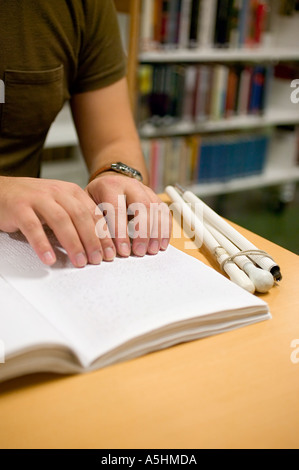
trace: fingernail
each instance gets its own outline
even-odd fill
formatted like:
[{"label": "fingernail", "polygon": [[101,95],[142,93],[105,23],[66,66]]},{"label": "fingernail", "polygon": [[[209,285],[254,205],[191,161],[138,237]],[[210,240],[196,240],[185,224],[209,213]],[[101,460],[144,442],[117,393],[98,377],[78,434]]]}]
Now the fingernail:
[{"label": "fingernail", "polygon": [[44,263],[48,265],[53,264],[55,262],[55,258],[51,252],[49,251],[47,252],[45,252],[42,257]]},{"label": "fingernail", "polygon": [[155,240],[156,241],[151,242],[149,246],[149,250],[147,250],[151,253],[155,253],[154,254],[158,253],[159,249],[159,242]]},{"label": "fingernail", "polygon": [[169,239],[162,239],[161,244],[161,248],[164,250],[166,250],[168,246],[169,242]]},{"label": "fingernail", "polygon": [[96,251],[91,254],[91,258],[90,260],[92,264],[97,265],[101,263],[102,261],[102,256],[100,252],[98,251]]},{"label": "fingernail", "polygon": [[121,255],[126,256],[130,256],[131,250],[130,251],[130,246],[126,243],[121,243],[119,248],[120,250]]},{"label": "fingernail", "polygon": [[76,261],[76,265],[79,267],[83,267],[87,264],[87,260],[85,254],[83,253],[81,253],[77,255],[75,259]]},{"label": "fingernail", "polygon": [[115,258],[115,254],[114,250],[110,247],[108,247],[104,249],[104,252],[105,260],[110,261],[108,260],[113,260]]},{"label": "fingernail", "polygon": [[136,245],[135,250],[135,254],[138,256],[144,256],[146,253],[147,248],[146,244],[142,243],[140,243]]}]

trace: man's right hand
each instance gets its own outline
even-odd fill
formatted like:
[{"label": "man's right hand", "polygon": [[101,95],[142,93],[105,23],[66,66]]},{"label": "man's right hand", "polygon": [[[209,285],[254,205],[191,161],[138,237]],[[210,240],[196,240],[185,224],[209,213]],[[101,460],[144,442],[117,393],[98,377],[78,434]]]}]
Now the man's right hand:
[{"label": "man's right hand", "polygon": [[107,227],[107,237],[103,239],[98,238],[95,231],[96,222],[103,216],[96,209],[96,205],[83,189],[73,183],[53,180],[19,177],[8,177],[0,176],[0,230],[7,232],[21,231],[44,264],[53,265],[56,260],[55,253],[47,237],[43,227],[43,223],[47,224],[53,231],[61,245],[66,251],[71,261],[75,267],[84,267],[87,263],[98,264],[103,260],[112,261],[116,255],[115,247]]}]

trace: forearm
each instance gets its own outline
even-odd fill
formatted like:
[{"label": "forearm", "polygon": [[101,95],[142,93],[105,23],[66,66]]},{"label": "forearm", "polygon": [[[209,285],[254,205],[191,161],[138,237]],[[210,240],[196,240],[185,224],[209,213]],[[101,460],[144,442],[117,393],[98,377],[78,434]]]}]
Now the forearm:
[{"label": "forearm", "polygon": [[72,97],[72,109],[75,122],[80,141],[82,152],[87,164],[90,174],[103,166],[120,161],[140,171],[143,176],[145,184],[148,184],[148,176],[139,138],[134,121],[129,102],[126,80],[124,79],[104,89],[94,91],[76,95]]}]

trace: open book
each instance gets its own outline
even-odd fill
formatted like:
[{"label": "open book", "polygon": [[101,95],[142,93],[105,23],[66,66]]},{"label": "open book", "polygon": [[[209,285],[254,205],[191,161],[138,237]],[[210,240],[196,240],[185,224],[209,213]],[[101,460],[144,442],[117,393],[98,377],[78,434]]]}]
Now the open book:
[{"label": "open book", "polygon": [[167,251],[154,256],[118,258],[112,263],[103,263],[99,266],[87,266],[82,269],[73,268],[62,248],[56,245],[57,263],[51,268],[42,264],[22,235],[0,233],[0,344],[5,355],[0,366],[0,381],[35,372],[76,373],[90,371],[180,343],[212,335],[271,318],[267,304],[259,298],[245,291],[217,272],[194,258],[170,246]]}]

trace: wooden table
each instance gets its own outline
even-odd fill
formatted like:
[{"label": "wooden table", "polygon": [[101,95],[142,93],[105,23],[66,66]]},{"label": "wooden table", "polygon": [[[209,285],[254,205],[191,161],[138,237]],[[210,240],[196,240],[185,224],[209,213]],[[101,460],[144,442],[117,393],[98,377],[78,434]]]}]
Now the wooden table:
[{"label": "wooden table", "polygon": [[[273,319],[234,331],[177,346],[85,375],[71,376],[40,375],[22,378],[0,385],[0,448],[35,448],[168,449],[239,448],[299,448],[299,361],[299,352],[290,346],[292,341],[299,338],[299,319],[298,282],[299,265],[298,256],[260,237],[242,229],[242,233],[261,249],[268,251],[280,265],[283,276],[282,282],[263,297],[270,307]],[[193,248],[189,253],[206,263],[217,268],[207,253]],[[184,239],[176,239],[171,242],[180,249],[184,249]]]}]

